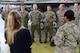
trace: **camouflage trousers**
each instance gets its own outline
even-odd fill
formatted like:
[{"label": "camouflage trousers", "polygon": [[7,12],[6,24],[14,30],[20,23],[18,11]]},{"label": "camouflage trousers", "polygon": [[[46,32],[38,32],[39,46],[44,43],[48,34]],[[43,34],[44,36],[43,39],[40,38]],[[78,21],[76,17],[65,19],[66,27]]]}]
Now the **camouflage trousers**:
[{"label": "camouflage trousers", "polygon": [[31,31],[33,39],[34,39],[34,32],[36,31],[38,33],[39,37],[39,41],[41,41],[41,32],[40,25],[38,24],[36,25],[31,25]]},{"label": "camouflage trousers", "polygon": [[45,41],[46,43],[48,37],[48,33],[49,31],[49,35],[50,41],[51,43],[51,39],[53,36],[53,26],[46,26],[44,27],[45,37]]}]

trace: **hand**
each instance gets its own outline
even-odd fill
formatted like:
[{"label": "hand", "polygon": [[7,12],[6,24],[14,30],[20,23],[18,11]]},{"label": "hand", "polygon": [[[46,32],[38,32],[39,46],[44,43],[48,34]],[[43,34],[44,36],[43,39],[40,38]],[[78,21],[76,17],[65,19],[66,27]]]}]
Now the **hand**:
[{"label": "hand", "polygon": [[51,24],[54,20],[52,19],[50,19]]},{"label": "hand", "polygon": [[44,21],[43,19],[43,22],[47,22],[49,21],[45,19]]}]

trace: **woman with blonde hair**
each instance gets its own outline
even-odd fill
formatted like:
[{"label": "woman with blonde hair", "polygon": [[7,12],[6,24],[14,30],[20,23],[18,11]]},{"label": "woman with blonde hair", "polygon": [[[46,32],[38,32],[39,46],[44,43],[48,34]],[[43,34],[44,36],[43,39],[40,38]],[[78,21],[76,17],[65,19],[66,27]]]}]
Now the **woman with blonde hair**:
[{"label": "woman with blonde hair", "polygon": [[22,21],[21,17],[17,11],[11,11],[8,15],[7,23],[5,35],[6,41],[10,47],[10,49],[11,53],[31,53],[31,48],[30,47],[32,44],[32,40],[29,30],[23,27],[22,26]]}]

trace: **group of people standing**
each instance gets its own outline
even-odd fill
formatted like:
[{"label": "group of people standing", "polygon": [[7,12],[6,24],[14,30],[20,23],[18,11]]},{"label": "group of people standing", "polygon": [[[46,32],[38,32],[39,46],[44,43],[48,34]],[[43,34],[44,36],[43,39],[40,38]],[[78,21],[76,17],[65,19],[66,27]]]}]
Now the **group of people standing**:
[{"label": "group of people standing", "polygon": [[[2,12],[2,18],[5,22],[5,35],[4,33],[5,37],[4,35],[6,41],[4,42],[7,43],[10,47],[10,53],[31,53],[31,52],[32,38],[30,32],[27,28],[28,16],[28,12],[24,11],[24,6],[21,6],[21,11],[19,12],[15,10],[12,10],[11,12],[10,8],[10,4],[7,4],[6,6],[6,10]],[[21,14],[22,12],[22,16]],[[23,18],[23,19],[22,20],[22,18]],[[23,23],[24,23],[24,24],[23,25]],[[26,23],[26,24],[25,25],[25,23]]]},{"label": "group of people standing", "polygon": [[[65,5],[63,4],[61,4],[59,5],[59,9],[60,10],[56,11],[56,13],[52,11],[52,9],[50,5],[47,5],[47,11],[43,13],[43,15],[42,17],[40,10],[39,12],[37,4],[33,4],[33,9],[29,14],[26,10],[25,12],[25,6],[23,5],[20,6],[20,11],[16,10],[14,11],[12,10],[11,12],[10,8],[10,4],[7,4],[6,6],[6,10],[2,12],[2,18],[5,22],[5,34],[6,44],[7,42],[10,47],[10,49],[11,53],[31,53],[31,48],[32,42],[34,42],[35,33],[34,35],[35,29],[39,36],[39,42],[42,43],[41,37],[42,33],[41,35],[41,30],[40,25],[41,21],[44,22],[44,30],[45,38],[44,36],[45,40],[44,43],[47,43],[48,32],[49,32],[50,42],[54,41],[53,42],[53,46],[55,42],[56,47],[55,52],[56,53],[75,53],[78,40],[79,41],[80,41],[79,38],[80,38],[79,34],[80,36],[79,31],[80,33],[79,29],[80,25],[79,27],[80,12],[78,7],[78,3],[75,3],[74,5],[74,9],[72,10],[65,10]],[[53,26],[53,22],[57,23],[57,25],[56,29],[58,29],[56,34],[54,36],[53,33],[54,33],[53,30],[55,30]],[[27,28],[28,28],[28,20],[30,19],[32,23],[31,24],[31,34],[29,31]]]}]

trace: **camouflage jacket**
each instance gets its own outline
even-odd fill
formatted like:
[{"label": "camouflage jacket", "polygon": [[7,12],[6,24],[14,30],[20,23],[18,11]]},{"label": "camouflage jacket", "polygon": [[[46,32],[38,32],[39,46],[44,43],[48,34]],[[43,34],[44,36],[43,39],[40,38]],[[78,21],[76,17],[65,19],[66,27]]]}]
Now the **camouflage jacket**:
[{"label": "camouflage jacket", "polygon": [[59,12],[61,11],[59,10],[56,12],[57,18],[58,27],[62,26],[64,23],[63,19],[64,17],[65,9],[63,13]]},{"label": "camouflage jacket", "polygon": [[76,53],[76,51],[77,41],[80,34],[79,33],[79,29],[74,23],[70,22],[66,23],[58,29],[58,30],[55,37],[54,36],[54,41],[56,45],[55,52],[56,53]]},{"label": "camouflage jacket", "polygon": [[54,12],[52,11],[48,12],[47,10],[44,14],[44,20],[48,20],[48,22],[45,23],[45,26],[48,26],[53,25],[53,22],[50,22],[50,20],[54,19],[53,20],[55,23],[56,19],[56,16]]},{"label": "camouflage jacket", "polygon": [[41,13],[41,12],[37,10],[35,11],[31,11],[30,14],[30,18],[33,25],[38,24],[40,24],[42,18]]}]

